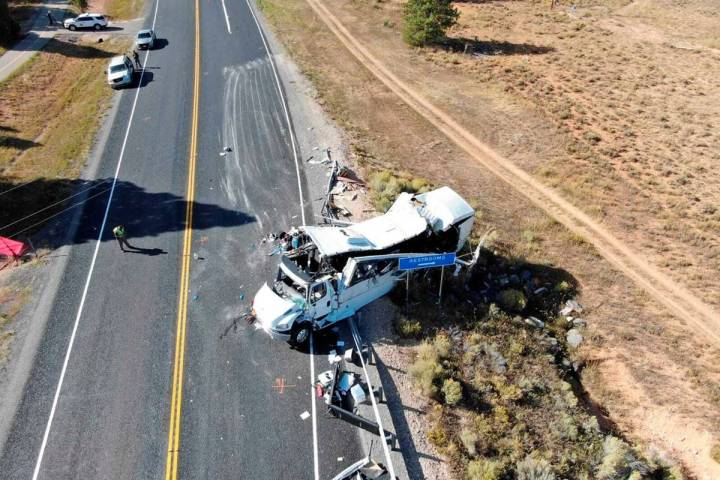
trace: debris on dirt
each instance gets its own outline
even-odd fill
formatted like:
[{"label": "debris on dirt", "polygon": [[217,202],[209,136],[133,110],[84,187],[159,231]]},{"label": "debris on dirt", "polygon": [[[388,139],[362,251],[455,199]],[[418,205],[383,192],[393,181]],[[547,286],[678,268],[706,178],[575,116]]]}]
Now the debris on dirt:
[{"label": "debris on dirt", "polygon": [[579,313],[583,312],[583,308],[575,299],[570,299],[566,301],[565,307],[558,313],[563,316],[567,316],[574,312]]},{"label": "debris on dirt", "polygon": [[530,316],[524,320],[526,324],[541,329],[545,327],[545,323],[541,320],[533,316]]},{"label": "debris on dirt", "polygon": [[579,330],[575,328],[568,330],[566,336],[566,340],[568,345],[572,348],[577,348],[583,342],[583,337]]},{"label": "debris on dirt", "polygon": [[490,369],[495,373],[500,374],[504,374],[507,370],[507,361],[505,357],[498,351],[497,346],[498,345],[485,343],[482,346],[483,351],[488,358],[490,365]]}]

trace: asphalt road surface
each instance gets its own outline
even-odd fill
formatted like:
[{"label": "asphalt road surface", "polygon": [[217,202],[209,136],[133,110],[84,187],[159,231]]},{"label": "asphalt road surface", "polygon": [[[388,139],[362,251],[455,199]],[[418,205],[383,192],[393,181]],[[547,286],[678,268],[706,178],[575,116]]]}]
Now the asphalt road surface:
[{"label": "asphalt road surface", "polygon": [[[356,429],[326,415],[320,401],[313,409],[312,375],[328,368],[325,352],[316,340],[316,356],[294,350],[240,320],[258,287],[272,277],[277,260],[259,240],[266,234],[313,217],[307,202],[309,191],[301,166],[296,164],[291,125],[263,38],[250,8],[244,0],[200,1],[199,102],[197,125],[193,120],[196,9],[194,2],[161,0],[152,6],[146,25],[155,25],[161,48],[150,52],[142,80],[135,88],[124,90],[98,173],[98,185],[109,185],[118,172],[109,210],[107,193],[86,203],[69,262],[32,370],[32,374],[0,460],[0,476],[4,479],[156,479],[166,477],[179,305],[187,301],[182,379],[177,478],[208,479],[226,478],[281,479],[327,478],[364,455]],[[187,298],[183,298],[181,284],[186,221],[191,130],[197,128],[197,145]],[[136,252],[122,253],[109,232],[114,225],[125,224]],[[107,212],[101,243],[96,242]]]}]

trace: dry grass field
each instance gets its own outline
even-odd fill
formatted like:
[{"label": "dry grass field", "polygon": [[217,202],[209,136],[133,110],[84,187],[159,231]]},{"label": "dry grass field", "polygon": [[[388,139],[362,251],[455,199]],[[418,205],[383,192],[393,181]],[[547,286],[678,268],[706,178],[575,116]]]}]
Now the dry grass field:
[{"label": "dry grass field", "polygon": [[[60,185],[63,179],[76,179],[85,162],[85,158],[99,126],[102,114],[108,106],[112,90],[106,85],[104,71],[109,58],[127,48],[127,40],[120,38],[111,39],[100,44],[86,39],[81,35],[61,35],[49,41],[46,47],[0,85],[1,108],[0,113],[0,178],[5,189],[38,179],[60,180],[53,185]],[[12,236],[43,217],[33,217],[26,222],[14,223],[10,228],[5,226],[57,201],[68,194],[72,182],[68,182],[68,189],[58,188],[48,192],[35,187],[19,189],[16,195],[0,196],[0,234]],[[54,211],[47,211],[45,216],[50,216]]]},{"label": "dry grass field", "polygon": [[[461,15],[447,45],[412,50],[402,43],[402,1],[327,0],[323,2],[370,52],[407,84],[459,121],[479,139],[572,202],[694,294],[717,309],[720,304],[720,192],[718,179],[720,106],[718,33],[720,23],[714,1],[581,1],[549,9],[549,2],[515,1],[456,3]],[[575,356],[586,363],[582,378],[592,397],[604,407],[621,432],[647,446],[680,459],[698,479],[720,479],[720,466],[710,457],[711,446],[720,439],[720,351],[713,341],[660,308],[648,295],[608,265],[583,238],[569,232],[488,173],[391,92],[356,61],[303,0],[261,0],[260,5],[290,53],[316,85],[319,101],[348,132],[354,157],[369,170],[386,168],[454,187],[481,206],[483,223],[499,228],[496,244],[527,260],[561,267],[579,280],[588,323],[587,342]]]}]

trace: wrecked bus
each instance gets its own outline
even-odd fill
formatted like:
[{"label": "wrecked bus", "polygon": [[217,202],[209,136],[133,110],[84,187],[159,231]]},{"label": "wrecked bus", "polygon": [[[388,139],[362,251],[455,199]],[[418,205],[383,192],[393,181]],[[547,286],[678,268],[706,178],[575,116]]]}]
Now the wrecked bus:
[{"label": "wrecked bus", "polygon": [[407,273],[398,269],[398,258],[432,253],[457,252],[464,246],[473,227],[474,209],[450,187],[443,187],[423,194],[401,193],[388,211],[382,215],[356,224],[344,225],[299,226],[296,233],[298,238],[293,248],[281,254],[276,277],[271,284],[265,283],[253,298],[253,313],[261,328],[274,338],[286,340],[296,347],[306,343],[312,331],[322,329],[351,316],[364,306],[387,294]]}]

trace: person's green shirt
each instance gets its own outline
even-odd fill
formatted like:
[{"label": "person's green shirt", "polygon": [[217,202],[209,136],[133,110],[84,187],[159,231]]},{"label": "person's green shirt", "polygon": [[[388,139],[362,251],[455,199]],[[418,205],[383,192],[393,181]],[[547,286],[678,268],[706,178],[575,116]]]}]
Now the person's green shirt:
[{"label": "person's green shirt", "polygon": [[118,226],[113,229],[113,234],[117,237],[119,238],[123,238],[127,235],[123,226]]}]

